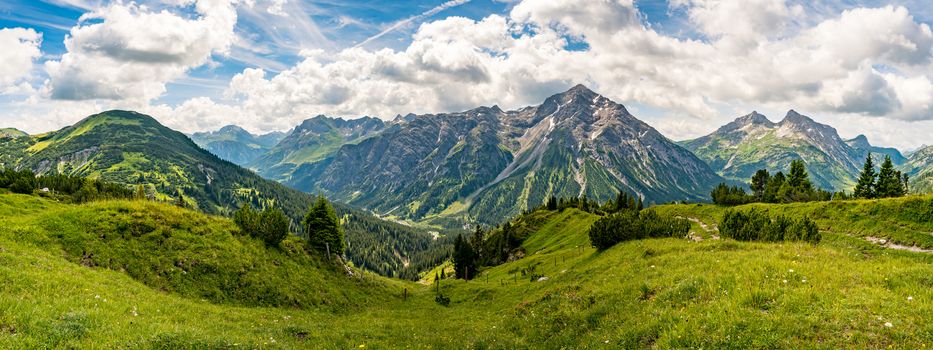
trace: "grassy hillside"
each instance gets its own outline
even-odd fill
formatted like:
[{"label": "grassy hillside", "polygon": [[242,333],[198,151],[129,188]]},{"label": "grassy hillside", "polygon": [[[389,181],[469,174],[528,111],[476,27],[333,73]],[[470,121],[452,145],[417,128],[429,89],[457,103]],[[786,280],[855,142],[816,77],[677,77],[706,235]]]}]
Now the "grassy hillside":
[{"label": "grassy hillside", "polygon": [[[263,266],[262,258],[250,252],[252,243],[233,236],[228,221],[148,203],[110,202],[76,207],[31,197],[4,194],[0,196],[0,330],[0,348],[49,347],[106,348],[372,348],[882,348],[922,348],[933,340],[927,317],[933,309],[933,259],[930,255],[889,250],[843,234],[825,233],[822,244],[791,243],[771,244],[716,240],[660,239],[625,242],[600,253],[589,247],[585,229],[598,217],[575,210],[542,214],[546,219],[524,242],[526,258],[485,270],[473,282],[443,280],[441,291],[452,299],[449,308],[434,303],[434,286],[367,276],[362,280],[331,272],[325,264],[280,255],[280,261],[293,261],[301,270],[267,268],[262,271],[272,275],[304,273],[320,277],[319,284],[308,282],[292,283],[309,294],[336,287],[342,295],[328,294],[325,299],[338,298],[349,303],[273,308],[201,297],[181,289],[165,291],[157,286],[185,286],[171,279],[153,281],[126,269],[86,266],[73,253],[79,245],[100,251],[105,249],[94,244],[103,232],[94,227],[104,218],[115,227],[139,221],[132,216],[167,215],[155,221],[156,231],[169,232],[178,242],[150,252],[146,236],[118,238],[106,248],[132,256],[125,259],[162,266],[159,257],[188,252],[211,262],[210,255],[242,254],[249,263],[237,266],[247,273]],[[661,206],[657,210],[710,219],[723,210],[709,206]],[[202,234],[225,243],[205,249],[172,248],[195,244]],[[90,227],[88,233],[78,228],[59,233],[58,226]],[[795,205],[768,208],[768,210],[802,210]],[[216,262],[223,269],[237,262]],[[53,217],[62,217],[59,222],[47,224]],[[859,206],[872,207],[870,203],[854,202]],[[121,215],[121,208],[135,209]],[[86,214],[100,220],[84,220]]]},{"label": "grassy hillside", "polygon": [[[109,111],[90,116],[75,124],[57,131],[33,137],[0,137],[0,167],[26,168],[41,174],[65,174],[93,178],[134,187],[142,186],[148,196],[156,200],[171,202],[183,201],[186,206],[211,214],[228,215],[243,205],[249,204],[256,208],[274,206],[282,209],[291,220],[292,231],[302,231],[300,223],[315,197],[261,177],[251,171],[219,158],[198,146],[182,133],[167,128],[149,116],[129,111]],[[442,261],[448,244],[435,241],[429,232],[377,219],[368,213],[337,204],[337,211],[343,217],[350,246],[349,258],[357,265],[388,276],[415,278],[418,272]]]},{"label": "grassy hillside", "polygon": [[[910,197],[878,200],[863,200],[797,203],[784,205],[752,204],[736,207],[736,210],[758,209],[767,211],[774,215],[782,214],[792,217],[808,216],[817,223],[821,231],[863,239],[883,239],[895,244],[933,250],[933,196],[908,196]],[[711,228],[719,222],[723,213],[731,208],[707,204],[659,206],[656,211],[700,220]],[[701,228],[697,233],[704,233]]]}]

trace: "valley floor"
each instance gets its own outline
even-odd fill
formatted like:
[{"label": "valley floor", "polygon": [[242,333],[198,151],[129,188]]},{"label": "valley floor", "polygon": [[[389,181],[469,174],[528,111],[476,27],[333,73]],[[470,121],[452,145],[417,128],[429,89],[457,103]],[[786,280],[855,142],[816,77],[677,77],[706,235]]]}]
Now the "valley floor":
[{"label": "valley floor", "polygon": [[[553,214],[546,224],[523,244],[528,254],[523,260],[488,269],[472,282],[443,280],[440,291],[452,299],[448,308],[435,303],[435,286],[368,276],[356,282],[330,282],[345,289],[347,304],[297,308],[252,307],[193,298],[153,288],[119,270],[84,266],[67,253],[67,237],[59,237],[37,221],[41,214],[73,207],[18,195],[0,194],[0,348],[155,348],[168,349],[253,348],[374,349],[540,348],[924,348],[933,341],[933,327],[928,322],[933,309],[933,255],[880,248],[862,237],[880,236],[914,246],[925,246],[927,240],[910,234],[923,231],[931,218],[904,222],[888,236],[862,222],[886,207],[856,202],[838,212],[811,204],[766,209],[794,213],[815,210],[825,213],[818,221],[825,234],[819,246],[802,243],[746,243],[712,238],[712,229],[724,209],[709,205],[664,206],[655,209],[696,219],[693,230],[705,240],[661,239],[626,242],[600,253],[589,247],[586,229],[597,217],[574,209]],[[318,293],[319,286],[307,285],[307,293]],[[913,199],[930,205],[930,198]]]}]

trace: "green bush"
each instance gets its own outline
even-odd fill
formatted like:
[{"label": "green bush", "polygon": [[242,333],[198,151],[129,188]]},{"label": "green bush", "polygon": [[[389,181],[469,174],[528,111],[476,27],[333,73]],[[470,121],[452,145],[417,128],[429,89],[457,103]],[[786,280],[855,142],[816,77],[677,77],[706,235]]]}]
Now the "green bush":
[{"label": "green bush", "polygon": [[260,212],[252,209],[250,205],[245,205],[236,212],[234,214],[233,220],[236,224],[242,233],[261,240],[269,246],[277,246],[288,236],[289,230],[289,223],[287,218],[281,210],[276,208],[267,208]]},{"label": "green bush", "polygon": [[743,241],[762,241],[769,242],[792,241],[804,241],[817,244],[821,239],[821,235],[815,223],[808,218],[793,220],[783,215],[779,215],[772,219],[766,212],[759,210],[752,210],[745,212],[728,210],[723,216],[719,225],[720,232],[723,237]]},{"label": "green bush", "polygon": [[651,210],[644,210],[640,212],[632,210],[626,210],[603,217],[596,221],[591,227],[588,234],[592,245],[600,250],[609,248],[620,242],[639,239],[684,236],[689,232],[690,226],[689,221],[682,219],[662,216]]}]

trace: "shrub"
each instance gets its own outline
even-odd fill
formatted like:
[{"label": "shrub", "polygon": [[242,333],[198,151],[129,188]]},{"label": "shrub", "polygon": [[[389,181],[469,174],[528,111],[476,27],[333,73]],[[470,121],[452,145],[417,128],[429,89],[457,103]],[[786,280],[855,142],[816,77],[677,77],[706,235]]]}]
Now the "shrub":
[{"label": "shrub", "polygon": [[261,240],[265,242],[268,246],[277,246],[288,236],[289,230],[289,223],[287,218],[282,211],[276,208],[267,208],[260,212],[252,209],[249,205],[245,205],[234,213],[233,220],[242,233]]},{"label": "shrub", "polygon": [[804,241],[817,244],[821,239],[821,235],[815,223],[808,218],[793,220],[782,215],[772,218],[765,212],[760,210],[752,210],[744,212],[730,210],[726,212],[720,222],[719,228],[722,237],[743,241],[764,241],[769,242],[792,241]]},{"label": "shrub", "polygon": [[592,245],[600,250],[609,248],[620,242],[639,239],[684,236],[689,231],[690,225],[688,220],[662,216],[651,210],[644,210],[640,212],[632,210],[625,210],[599,219],[591,226],[588,234]]}]

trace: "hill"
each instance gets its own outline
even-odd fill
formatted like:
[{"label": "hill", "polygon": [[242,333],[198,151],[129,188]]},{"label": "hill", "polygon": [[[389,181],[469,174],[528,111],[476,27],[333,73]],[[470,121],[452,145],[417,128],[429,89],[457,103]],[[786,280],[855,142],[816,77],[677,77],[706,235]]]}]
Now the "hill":
[{"label": "hill", "polygon": [[856,178],[869,150],[877,152],[881,149],[872,147],[863,137],[848,141],[842,140],[835,129],[791,110],[781,122],[775,123],[756,112],[739,118],[709,135],[697,139],[680,142],[683,146],[692,151],[725,178],[745,182],[759,169],[766,169],[773,173],[789,170],[789,165],[793,160],[802,159],[816,186],[827,190],[850,191],[854,187]]},{"label": "hill", "polygon": [[[799,348],[822,347],[886,348],[890,346],[920,348],[933,339],[925,323],[933,298],[929,285],[933,259],[930,255],[886,249],[854,237],[826,232],[822,243],[756,243],[721,240],[654,239],[625,242],[599,253],[587,245],[586,228],[598,217],[572,209],[561,212],[543,212],[541,222],[522,244],[527,257],[485,270],[473,281],[443,280],[439,289],[452,300],[448,308],[434,303],[435,286],[367,276],[363,280],[330,273],[327,266],[294,262],[299,269],[275,268],[270,259],[292,264],[289,255],[265,251],[225,230],[230,222],[155,203],[110,202],[81,206],[61,205],[34,197],[0,194],[0,275],[5,279],[0,288],[0,347],[155,348],[514,348],[610,347],[615,348]],[[213,269],[191,269],[191,262],[203,260],[209,266],[264,274],[266,283],[242,285],[241,290],[302,288],[311,299],[345,301],[305,307],[246,307],[237,301],[198,297],[181,289],[159,291],[160,286],[180,286],[195,271],[212,274]],[[120,237],[83,234],[87,214],[114,226],[108,232],[118,232],[121,224],[144,222],[152,215],[178,216],[164,226],[155,220],[157,234]],[[122,259],[154,265],[153,274],[160,278],[134,277],[133,269],[110,268],[97,258],[93,267],[73,252],[83,250],[132,252]],[[855,213],[871,213],[877,204],[886,211],[913,207],[931,197],[839,203],[859,208]],[[657,206],[655,210],[699,216],[726,210],[710,205]],[[321,284],[272,283],[285,274],[290,278],[321,278]],[[763,209],[791,213],[803,209],[803,205],[771,205]],[[148,241],[164,236],[172,243],[156,250],[127,248],[154,248]],[[201,237],[222,240],[208,249],[199,249]],[[226,261],[225,254],[243,255],[244,262]],[[927,225],[908,221],[906,216],[896,218],[905,225]],[[339,294],[315,292],[339,286]],[[72,223],[75,228],[58,233],[57,228]],[[832,214],[838,220],[860,217]],[[43,225],[52,216],[62,219]],[[199,280],[209,285],[223,281]]]},{"label": "hill", "polygon": [[620,190],[639,195],[651,204],[676,200],[701,200],[707,198],[710,189],[723,180],[702,161],[629,113],[624,107],[580,85],[546,99],[543,104],[506,112],[497,107],[483,107],[460,113],[408,116],[379,133],[356,144],[344,145],[329,157],[299,166],[285,183],[304,191],[322,191],[338,200],[375,211],[380,214],[419,221],[423,220],[454,226],[475,220],[490,224],[541,204],[548,196],[569,197],[585,196],[602,201],[615,197]]},{"label": "hill", "polygon": [[269,150],[285,137],[284,133],[276,132],[260,135],[254,135],[245,130],[240,127],[233,125],[228,125],[218,130],[209,132],[200,132],[191,134],[190,137],[196,144],[223,159],[234,163],[243,167]]},{"label": "hill", "polygon": [[[110,111],[88,117],[72,126],[32,138],[0,138],[0,162],[9,162],[13,167],[30,169],[40,174],[58,173],[88,177],[131,186],[143,186],[148,196],[154,200],[180,202],[209,214],[228,215],[241,206],[248,204],[258,208],[272,205],[281,208],[291,220],[293,230],[300,231],[300,222],[313,199],[312,195],[289,188],[222,159],[199,147],[184,134],[165,127],[149,116],[127,111]],[[392,276],[417,277],[416,268],[428,268],[444,258],[437,253],[447,250],[446,240],[435,240],[433,235],[426,231],[378,219],[365,212],[337,204],[336,208],[343,219],[350,247],[348,255],[355,264]]]}]

